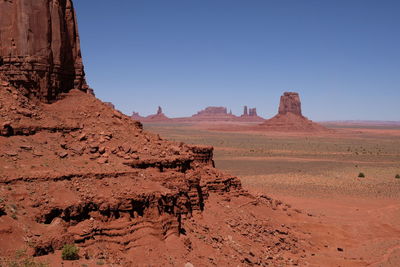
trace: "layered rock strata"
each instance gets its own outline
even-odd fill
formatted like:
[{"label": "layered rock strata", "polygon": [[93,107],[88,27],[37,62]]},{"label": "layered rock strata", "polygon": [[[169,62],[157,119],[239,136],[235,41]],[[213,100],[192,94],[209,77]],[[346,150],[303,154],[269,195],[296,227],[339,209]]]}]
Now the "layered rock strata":
[{"label": "layered rock strata", "polygon": [[85,75],[82,62],[78,30],[74,8],[71,0],[62,1],[58,0],[15,0],[11,1],[0,1],[0,71],[4,78],[8,81],[22,93],[30,98],[36,98],[45,102],[51,102],[59,98],[60,94],[68,91],[74,88],[85,91],[90,91],[85,81]]}]

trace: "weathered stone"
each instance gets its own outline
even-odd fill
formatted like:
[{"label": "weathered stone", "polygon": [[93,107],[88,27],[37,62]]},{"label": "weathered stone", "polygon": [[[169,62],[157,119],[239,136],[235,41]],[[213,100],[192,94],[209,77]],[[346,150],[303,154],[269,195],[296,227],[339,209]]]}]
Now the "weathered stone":
[{"label": "weathered stone", "polygon": [[278,114],[285,114],[289,112],[290,112],[297,115],[302,116],[301,105],[299,94],[294,92],[286,92],[281,96],[279,110]]},{"label": "weathered stone", "polygon": [[12,1],[0,1],[0,72],[4,77],[8,81],[25,95],[31,98],[36,98],[45,102],[51,102],[57,99],[59,95],[72,89],[89,90],[86,84],[80,49],[80,45],[75,12],[71,0],[14,0]]}]

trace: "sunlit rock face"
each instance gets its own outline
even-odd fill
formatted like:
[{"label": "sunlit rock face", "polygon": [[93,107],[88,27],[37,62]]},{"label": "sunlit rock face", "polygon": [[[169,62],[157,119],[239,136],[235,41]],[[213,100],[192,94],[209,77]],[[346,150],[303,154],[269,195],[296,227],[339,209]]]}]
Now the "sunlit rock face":
[{"label": "sunlit rock face", "polygon": [[294,92],[286,92],[281,96],[279,110],[279,114],[285,114],[289,112],[297,115],[302,116],[301,105],[299,94]]},{"label": "sunlit rock face", "polygon": [[31,98],[36,98],[44,102],[51,102],[57,99],[61,93],[67,92],[73,88],[88,91],[85,78],[80,49],[80,44],[75,12],[71,0],[2,0],[0,4],[0,74],[25,95]]}]

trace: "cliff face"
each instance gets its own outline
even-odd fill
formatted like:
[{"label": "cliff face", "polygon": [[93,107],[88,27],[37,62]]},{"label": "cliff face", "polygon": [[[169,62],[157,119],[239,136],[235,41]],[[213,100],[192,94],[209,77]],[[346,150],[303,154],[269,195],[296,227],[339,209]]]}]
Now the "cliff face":
[{"label": "cliff face", "polygon": [[31,98],[36,98],[44,102],[52,102],[63,92],[67,92],[72,88],[88,91],[85,80],[80,48],[79,36],[76,21],[76,16],[71,0],[15,0],[11,1],[0,1],[0,71],[4,79],[8,81],[25,95]]},{"label": "cliff face", "polygon": [[193,115],[194,116],[207,116],[224,115],[228,115],[227,108],[225,107],[206,107],[205,109],[198,112],[197,114]]}]

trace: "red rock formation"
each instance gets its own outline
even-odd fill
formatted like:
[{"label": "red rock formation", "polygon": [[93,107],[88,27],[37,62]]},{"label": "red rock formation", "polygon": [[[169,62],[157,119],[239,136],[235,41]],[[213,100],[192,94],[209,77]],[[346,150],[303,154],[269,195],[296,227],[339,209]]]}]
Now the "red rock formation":
[{"label": "red rock formation", "polygon": [[0,71],[6,79],[26,96],[48,102],[54,101],[60,94],[74,88],[85,91],[89,90],[85,81],[85,76],[81,56],[80,45],[75,12],[71,0],[60,1],[56,0],[18,0],[6,1],[2,0],[0,4]]},{"label": "red rock formation", "polygon": [[248,116],[248,108],[249,107],[245,106],[244,107],[243,115],[241,116]]},{"label": "red rock formation", "polygon": [[224,115],[228,115],[226,107],[206,107],[205,109],[200,111],[196,114],[191,117],[202,116],[212,116],[219,115],[217,116]]},{"label": "red rock formation", "polygon": [[281,96],[278,114],[272,118],[259,125],[258,129],[273,131],[292,132],[314,132],[329,131],[328,129],[318,124],[313,122],[302,115],[300,98],[298,93],[290,92],[286,92]]},{"label": "red rock formation", "polygon": [[138,116],[134,116],[134,113],[131,117],[136,120],[139,120],[140,122],[151,123],[166,122],[170,121],[170,117],[169,119],[163,112],[161,107],[159,106],[158,106],[156,114],[150,115],[146,117],[143,117],[141,116],[137,113]]},{"label": "red rock formation", "polygon": [[245,117],[249,116],[252,117],[258,116],[257,113],[256,108],[249,108],[249,110],[247,106],[244,106],[244,110],[242,115],[241,116],[241,117]]},{"label": "red rock formation", "polygon": [[249,111],[249,116],[253,117],[258,116],[257,113],[257,112],[256,108],[250,108]]},{"label": "red rock formation", "polygon": [[261,117],[257,115],[257,113],[256,108],[249,108],[249,110],[247,106],[244,106],[244,110],[242,115],[240,116],[239,120],[242,122],[261,122],[265,120]]},{"label": "red rock formation", "polygon": [[301,105],[299,94],[295,92],[286,92],[281,96],[278,114],[285,114],[289,112],[297,115],[302,116]]},{"label": "red rock formation", "polygon": [[140,112],[132,112],[131,118],[135,120],[136,120],[140,121],[144,119],[145,118],[138,113]]}]

